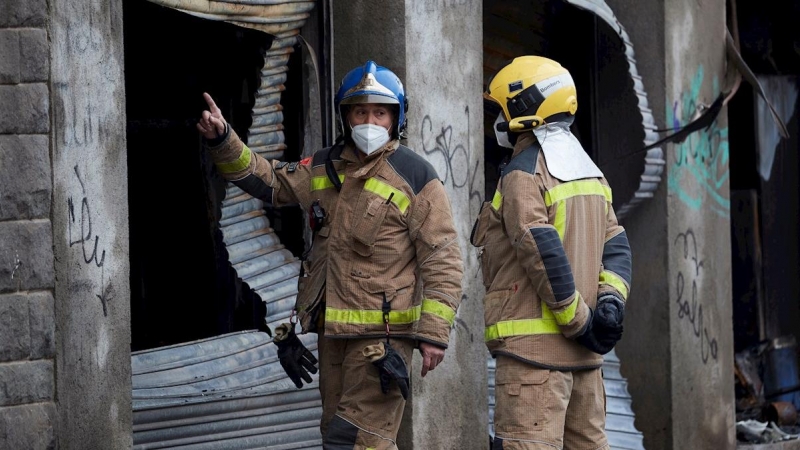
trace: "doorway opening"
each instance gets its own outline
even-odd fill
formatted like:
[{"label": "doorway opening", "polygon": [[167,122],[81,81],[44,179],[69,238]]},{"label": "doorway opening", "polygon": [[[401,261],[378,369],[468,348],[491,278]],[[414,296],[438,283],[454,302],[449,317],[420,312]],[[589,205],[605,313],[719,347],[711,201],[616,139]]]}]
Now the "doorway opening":
[{"label": "doorway opening", "polygon": [[[195,124],[206,105],[201,93],[209,92],[232,128],[246,144],[266,50],[272,45],[272,36],[222,22],[206,20],[148,2],[127,0],[123,1],[130,227],[132,351],[165,346],[247,329],[258,329],[264,321],[266,310],[261,298],[232,268],[220,223],[227,184],[219,175],[203,146]],[[292,88],[281,92],[286,149],[283,159],[299,159],[301,120],[302,88]],[[303,249],[301,212],[296,208],[266,209],[272,229],[287,249],[298,256]],[[301,68],[293,54],[288,63],[288,79],[298,79]]]}]

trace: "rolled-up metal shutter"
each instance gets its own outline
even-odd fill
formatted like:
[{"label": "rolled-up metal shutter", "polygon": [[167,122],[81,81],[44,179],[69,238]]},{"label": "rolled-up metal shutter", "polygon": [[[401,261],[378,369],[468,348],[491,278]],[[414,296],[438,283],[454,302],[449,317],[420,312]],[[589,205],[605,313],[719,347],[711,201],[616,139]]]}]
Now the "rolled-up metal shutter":
[{"label": "rolled-up metal shutter", "polygon": [[[298,390],[285,374],[277,359],[276,347],[265,333],[247,331],[132,353],[133,389],[133,431],[134,449],[176,448],[185,449],[225,449],[268,448],[277,450],[322,448],[319,427],[321,404],[316,375],[313,383]],[[211,20],[218,20],[264,31],[276,37],[266,54],[247,137],[248,146],[265,158],[281,159],[285,150],[281,98],[288,70],[287,63],[297,41],[300,29],[314,5],[314,1],[280,0],[150,0],[155,3]],[[262,202],[228,182],[219,224],[232,266],[240,277],[267,303],[267,322],[272,329],[288,320],[295,301],[300,262],[282,243],[271,227]],[[304,344],[316,354],[316,334],[300,336]]]},{"label": "rolled-up metal shutter", "polygon": [[[319,419],[322,412],[316,376],[313,383],[298,390],[285,375],[277,360],[276,347],[264,332],[246,331],[171,346],[136,352],[132,354],[133,413],[134,449],[241,449],[250,448],[295,449],[320,448]],[[316,341],[309,334],[300,338],[309,347]]]}]

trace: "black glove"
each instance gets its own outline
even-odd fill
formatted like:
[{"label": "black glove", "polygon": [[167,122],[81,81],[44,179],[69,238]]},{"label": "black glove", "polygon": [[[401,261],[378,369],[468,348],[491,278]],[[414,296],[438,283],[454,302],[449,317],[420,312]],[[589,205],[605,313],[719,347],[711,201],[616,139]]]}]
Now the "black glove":
[{"label": "black glove", "polygon": [[615,343],[621,338],[623,330],[624,310],[624,302],[617,296],[609,293],[601,295],[598,299],[596,307],[594,320],[596,333],[600,333],[607,340],[613,339]]},{"label": "black glove", "polygon": [[595,312],[590,309],[590,316],[586,326],[581,334],[576,337],[576,341],[595,353],[603,355],[611,351],[622,336],[623,331],[624,307],[624,303],[616,296],[612,294],[605,294],[598,299]]},{"label": "black glove", "polygon": [[[389,391],[389,387],[392,380],[396,382],[404,399],[407,399],[409,388],[409,377],[406,365],[402,357],[387,342],[365,348],[364,355],[372,358],[372,364],[378,368],[382,392],[386,395]],[[375,348],[382,346],[384,348]]]},{"label": "black glove", "polygon": [[311,383],[312,379],[309,373],[314,374],[317,372],[317,359],[302,343],[297,336],[294,330],[294,324],[284,323],[275,328],[275,336],[273,340],[278,348],[277,355],[281,365],[289,377],[294,383],[298,389],[302,388],[301,378],[307,383]]}]

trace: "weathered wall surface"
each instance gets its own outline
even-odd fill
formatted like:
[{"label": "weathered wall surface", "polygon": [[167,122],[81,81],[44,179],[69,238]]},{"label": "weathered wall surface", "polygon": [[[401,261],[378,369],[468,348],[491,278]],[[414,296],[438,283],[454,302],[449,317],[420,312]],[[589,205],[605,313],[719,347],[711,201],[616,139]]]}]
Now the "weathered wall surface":
[{"label": "weathered wall surface", "polygon": [[12,449],[42,449],[55,448],[57,416],[55,405],[55,332],[53,291],[55,280],[53,263],[51,209],[52,177],[48,135],[50,131],[49,98],[49,50],[47,24],[47,8],[45,0],[10,0],[2,3],[0,15],[0,142],[0,447]]},{"label": "weathered wall surface", "polygon": [[[469,243],[470,232],[484,199],[482,71],[483,55],[481,2],[476,0],[438,1],[406,0],[406,84],[410,98],[408,144],[434,165],[448,192],[460,238],[461,250],[464,262],[463,297],[444,365],[421,380],[416,373],[414,391],[417,396],[411,403],[413,422],[413,448],[462,448],[479,449],[488,444],[488,412],[486,358],[488,353],[484,343],[483,294],[476,249]],[[418,357],[415,363],[418,368],[421,362]]]},{"label": "weathered wall surface", "polygon": [[[634,260],[632,296],[626,316],[626,335],[618,348],[623,373],[628,379],[638,429],[643,432],[647,449],[710,448],[735,448],[731,307],[727,116],[724,109],[712,126],[693,134],[683,142],[664,146],[666,166],[662,182],[654,198],[645,202],[626,219]],[[699,105],[710,105],[724,87],[724,54],[725,1],[701,2],[682,0],[666,2],[642,2],[626,0],[607,0],[630,35],[637,55],[637,62],[657,124],[662,128],[679,128],[697,117]]]},{"label": "weathered wall surface", "polygon": [[341,80],[346,73],[370,59],[394,72],[406,83],[406,54],[404,33],[405,27],[405,7],[402,1],[382,2],[378,8],[372,0],[351,0],[346,2],[333,2],[333,29],[334,93],[338,89]]},{"label": "weathered wall surface", "polygon": [[461,239],[460,244],[465,263],[464,295],[444,363],[424,378],[420,377],[421,358],[415,353],[413,380],[413,399],[409,402],[398,442],[399,448],[434,449],[488,448],[488,412],[486,363],[487,351],[483,342],[482,287],[477,276],[479,269],[476,253],[467,240],[483,199],[484,183],[483,171],[482,48],[482,4],[475,0],[386,2],[376,9],[373,2],[359,0],[350,2],[334,2],[334,53],[336,86],[347,71],[369,59],[394,71],[404,82],[409,101],[407,145],[432,163],[446,186]]},{"label": "weathered wall surface", "polygon": [[[683,142],[669,146],[667,163],[669,266],[668,270],[672,363],[672,416],[673,448],[735,448],[732,313],[731,297],[730,214],[727,113],[724,109],[712,125],[693,134]],[[688,0],[667,2],[665,13],[666,31],[666,64],[667,84],[666,127],[682,127],[695,118],[703,105],[708,106],[725,89],[725,1],[699,2]]]},{"label": "weathered wall surface", "polygon": [[[626,307],[625,333],[616,350],[621,362],[621,373],[626,377],[635,415],[635,426],[644,435],[644,446],[649,450],[661,450],[673,448],[672,443],[671,388],[672,355],[670,351],[670,322],[669,287],[673,283],[666,277],[670,247],[667,230],[667,202],[666,173],[662,173],[662,180],[653,198],[643,202],[622,221],[630,241],[634,266],[631,295]],[[664,5],[661,1],[607,0],[608,4],[629,35],[635,53],[637,65],[656,124],[663,128],[666,100],[664,57]],[[663,147],[667,160],[671,154],[671,148]]]},{"label": "weathered wall surface", "polygon": [[[56,257],[55,314],[57,325],[57,401],[59,417],[59,448],[63,450],[90,448],[130,448],[131,442],[130,327],[126,140],[121,1],[78,0],[50,3],[52,102],[53,208],[53,245]],[[154,168],[169,159],[164,155],[154,155]]]}]

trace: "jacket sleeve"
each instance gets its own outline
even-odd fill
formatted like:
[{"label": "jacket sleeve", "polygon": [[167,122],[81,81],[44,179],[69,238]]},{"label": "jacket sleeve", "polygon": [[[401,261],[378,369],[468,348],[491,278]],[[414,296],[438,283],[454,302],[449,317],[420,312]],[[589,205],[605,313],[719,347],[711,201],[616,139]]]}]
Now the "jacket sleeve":
[{"label": "jacket sleeve", "polygon": [[[556,228],[548,222],[548,213],[544,198],[545,189],[539,177],[520,171],[513,171],[502,179],[503,207],[503,219],[507,234],[516,253],[517,259],[521,264],[543,304],[551,313],[562,334],[569,338],[577,336],[584,329],[589,317],[589,308],[576,288],[571,266]],[[547,314],[543,311],[543,318],[548,319]]]},{"label": "jacket sleeve", "polygon": [[624,228],[618,224],[611,202],[608,201],[605,239],[602,257],[602,267],[599,278],[598,296],[611,293],[619,297],[623,302],[627,300],[630,290],[632,275],[632,261],[630,245]]},{"label": "jacket sleeve", "polygon": [[423,298],[421,308],[421,315],[416,334],[417,339],[444,347],[448,347],[450,331],[454,323],[457,309],[461,303],[463,266],[457,232],[455,228],[449,199],[440,180],[434,179],[429,182],[415,198],[409,221],[409,234],[415,246],[417,264],[423,288]]},{"label": "jacket sleeve", "polygon": [[206,145],[218,171],[224,178],[254,197],[263,201],[268,205],[278,207],[296,204],[307,205],[306,201],[310,191],[310,164],[281,162],[277,160],[267,160],[249,149],[241,140],[233,129],[229,125],[226,129],[226,136],[219,143],[206,141]]}]

